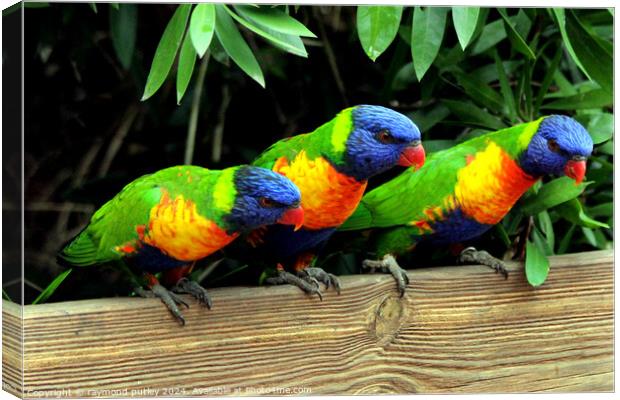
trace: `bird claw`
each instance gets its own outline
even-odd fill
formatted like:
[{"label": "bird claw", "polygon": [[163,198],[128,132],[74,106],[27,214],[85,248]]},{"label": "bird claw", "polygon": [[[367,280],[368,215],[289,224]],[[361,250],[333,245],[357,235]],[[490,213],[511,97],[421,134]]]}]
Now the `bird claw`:
[{"label": "bird claw", "polygon": [[400,267],[393,256],[387,253],[381,260],[364,260],[361,266],[365,269],[369,269],[371,273],[375,273],[377,269],[385,273],[390,273],[396,281],[401,298],[404,296],[406,288],[410,281],[406,271]]},{"label": "bird claw", "polygon": [[189,305],[179,296],[168,290],[160,284],[156,284],[151,287],[151,290],[146,290],[141,287],[134,288],[135,293],[144,298],[154,298],[156,297],[160,299],[181,325],[185,325],[185,320],[179,308],[180,304],[189,309]]},{"label": "bird claw", "polygon": [[303,278],[301,278],[290,273],[285,271],[278,271],[278,276],[274,277],[266,278],[265,283],[273,285],[290,284],[299,288],[309,295],[316,294],[322,302],[322,294],[318,281],[314,278],[308,275]]},{"label": "bird claw", "polygon": [[212,300],[209,295],[206,289],[201,286],[196,282],[188,279],[185,277],[180,279],[172,289],[175,293],[186,293],[191,295],[198,300],[200,304],[209,308],[210,310],[212,307]]},{"label": "bird claw", "polygon": [[305,274],[304,279],[311,279],[315,282],[322,282],[328,290],[330,286],[333,286],[337,293],[340,294],[341,288],[340,282],[338,278],[334,275],[330,273],[325,272],[323,269],[315,267],[309,267],[302,270]]},{"label": "bird claw", "polygon": [[494,257],[487,252],[483,250],[479,251],[472,247],[467,247],[459,254],[458,261],[462,263],[473,264],[478,264],[485,265],[495,270],[496,273],[501,273],[507,280],[509,274],[505,263],[497,258]]}]

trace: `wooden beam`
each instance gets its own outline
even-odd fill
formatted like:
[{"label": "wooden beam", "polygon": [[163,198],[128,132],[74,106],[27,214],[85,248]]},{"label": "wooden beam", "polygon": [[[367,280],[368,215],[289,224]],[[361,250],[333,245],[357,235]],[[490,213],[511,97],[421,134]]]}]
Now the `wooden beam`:
[{"label": "wooden beam", "polygon": [[[184,311],[188,324],[181,328],[157,299],[117,298],[36,305],[23,307],[24,349],[24,393],[28,398],[64,390],[63,397],[208,395],[414,393],[436,393],[613,391],[613,254],[611,250],[552,257],[549,279],[541,288],[528,286],[520,263],[509,263],[510,278],[506,281],[484,266],[465,266],[417,269],[409,272],[411,283],[404,298],[398,298],[392,277],[380,274],[342,277],[343,289],[341,296],[326,290],[323,302],[292,287],[234,287],[210,290],[215,304],[210,312],[190,299],[191,308]],[[4,331],[4,382],[18,387],[20,378],[20,306],[3,302]]]}]

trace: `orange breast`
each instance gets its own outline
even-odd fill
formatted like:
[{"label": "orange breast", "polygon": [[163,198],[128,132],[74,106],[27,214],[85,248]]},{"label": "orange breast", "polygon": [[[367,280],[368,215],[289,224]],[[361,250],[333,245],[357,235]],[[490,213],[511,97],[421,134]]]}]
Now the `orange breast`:
[{"label": "orange breast", "polygon": [[360,182],[339,172],[326,160],[320,157],[313,160],[309,159],[305,151],[301,151],[290,164],[283,156],[277,160],[273,167],[274,171],[286,176],[297,185],[301,192],[302,196],[301,204],[304,209],[305,215],[304,227],[310,229],[319,229],[336,227],[342,224],[354,211],[362,198],[367,182]]},{"label": "orange breast", "polygon": [[182,195],[177,196],[172,200],[165,191],[158,205],[151,209],[148,230],[143,237],[143,241],[148,244],[157,247],[168,255],[182,261],[194,261],[205,257],[224,247],[236,238],[238,234],[229,235],[214,222],[207,219],[197,213],[196,204],[189,200],[185,200]]}]

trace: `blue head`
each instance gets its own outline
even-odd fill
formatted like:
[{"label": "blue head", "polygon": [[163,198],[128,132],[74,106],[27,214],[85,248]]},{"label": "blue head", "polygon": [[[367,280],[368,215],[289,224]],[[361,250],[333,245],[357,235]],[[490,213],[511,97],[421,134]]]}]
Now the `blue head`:
[{"label": "blue head", "polygon": [[421,135],[417,126],[405,115],[384,107],[369,105],[361,105],[353,108],[351,113],[352,125],[352,130],[346,141],[345,164],[344,172],[360,180],[366,180],[397,165],[421,167],[425,159],[425,154],[421,142]]},{"label": "blue head", "polygon": [[232,210],[226,219],[234,231],[245,231],[254,229],[264,225],[279,223],[293,225],[298,229],[303,224],[303,210],[300,205],[301,199],[300,191],[294,183],[284,176],[264,168],[251,166],[241,166],[235,171],[234,184],[237,192]]},{"label": "blue head", "polygon": [[521,167],[529,174],[533,176],[541,176],[551,174],[559,176],[566,175],[580,183],[585,176],[586,160],[593,150],[593,143],[591,137],[585,128],[573,118],[559,115],[553,115],[544,118],[520,159]]}]

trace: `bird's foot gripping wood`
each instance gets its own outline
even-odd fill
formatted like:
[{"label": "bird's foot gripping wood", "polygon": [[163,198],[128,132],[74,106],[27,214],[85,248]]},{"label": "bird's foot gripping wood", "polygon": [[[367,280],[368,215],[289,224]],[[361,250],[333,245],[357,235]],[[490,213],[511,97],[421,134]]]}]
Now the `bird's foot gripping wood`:
[{"label": "bird's foot gripping wood", "polygon": [[298,272],[304,279],[310,279],[313,281],[323,282],[327,290],[331,286],[333,286],[337,293],[340,294],[341,287],[339,279],[334,275],[330,273],[325,272],[323,269],[315,267],[308,267]]},{"label": "bird's foot gripping wood", "polygon": [[176,284],[172,289],[175,293],[184,293],[192,295],[195,298],[203,305],[208,307],[210,310],[212,307],[212,301],[206,289],[201,286],[196,282],[192,281],[185,277],[182,277]]},{"label": "bird's foot gripping wood", "polygon": [[274,277],[267,278],[265,282],[272,285],[289,284],[296,286],[308,294],[316,294],[322,302],[322,295],[318,281],[310,275],[306,275],[305,277],[301,278],[282,269],[278,269],[278,276]]},{"label": "bird's foot gripping wood", "polygon": [[180,297],[173,292],[169,291],[159,283],[157,283],[152,285],[150,290],[143,289],[142,287],[138,287],[134,288],[135,293],[144,298],[152,298],[156,297],[161,299],[162,302],[166,305],[169,310],[179,322],[181,325],[185,325],[185,320],[178,306],[182,305],[189,309],[189,305]]},{"label": "bird's foot gripping wood", "polygon": [[401,298],[405,294],[406,287],[410,282],[405,270],[400,267],[393,256],[387,253],[381,260],[364,260],[361,266],[365,269],[370,269],[370,273],[375,273],[377,269],[378,269],[385,273],[389,273],[393,276],[397,283]]},{"label": "bird's foot gripping wood", "polygon": [[506,266],[504,262],[494,257],[487,252],[483,250],[479,251],[472,247],[468,247],[463,250],[458,257],[458,261],[462,263],[473,264],[479,264],[488,266],[494,269],[496,273],[501,273],[506,280],[508,277],[508,272]]}]

